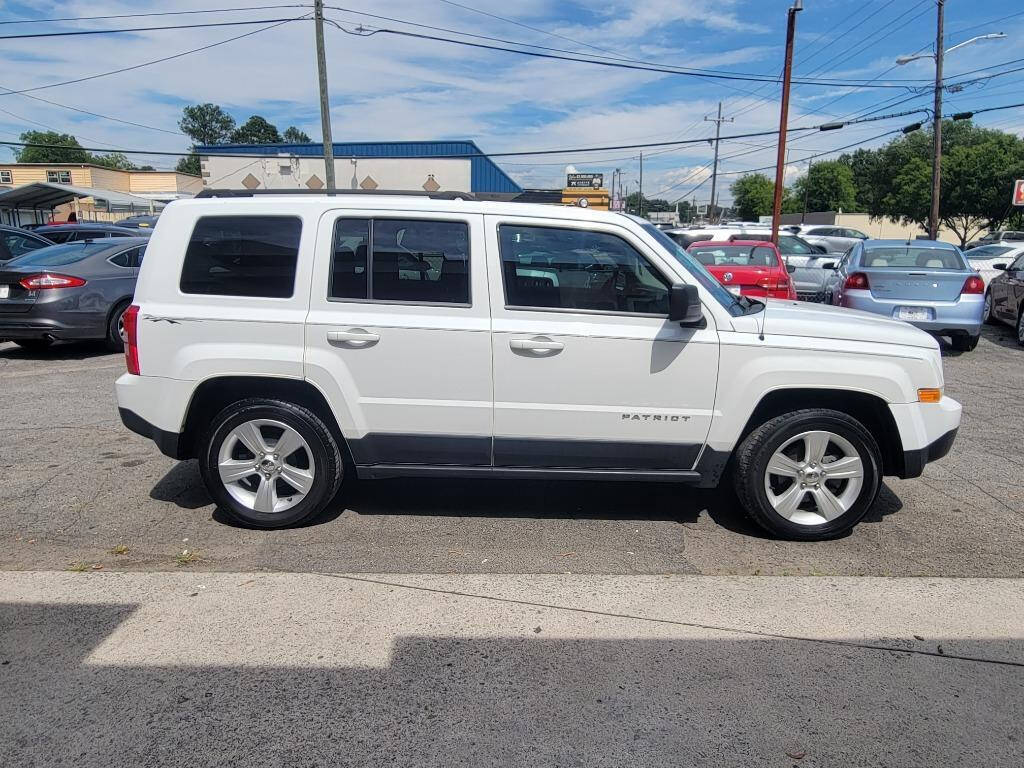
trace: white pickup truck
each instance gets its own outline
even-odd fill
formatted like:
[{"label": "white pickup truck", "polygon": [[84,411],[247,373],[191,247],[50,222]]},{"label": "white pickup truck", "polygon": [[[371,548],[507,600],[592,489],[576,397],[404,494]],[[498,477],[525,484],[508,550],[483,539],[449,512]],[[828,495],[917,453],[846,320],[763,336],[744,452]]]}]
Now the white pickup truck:
[{"label": "white pickup truck", "polygon": [[961,406],[945,395],[938,342],[907,324],[863,313],[790,301],[756,301],[726,292],[700,264],[650,223],[620,214],[565,207],[477,201],[456,195],[255,195],[235,192],[174,202],[166,208],[151,238],[132,306],[125,315],[127,372],[116,382],[120,414],[127,428],[153,439],[169,457],[197,459],[210,493],[223,510],[250,525],[270,528],[296,524],[328,506],[345,478],[435,477],[660,481],[705,487],[731,482],[748,514],[775,536],[807,540],[839,536],[858,522],[875,501],[883,475],[913,477],[949,451],[959,425]]}]

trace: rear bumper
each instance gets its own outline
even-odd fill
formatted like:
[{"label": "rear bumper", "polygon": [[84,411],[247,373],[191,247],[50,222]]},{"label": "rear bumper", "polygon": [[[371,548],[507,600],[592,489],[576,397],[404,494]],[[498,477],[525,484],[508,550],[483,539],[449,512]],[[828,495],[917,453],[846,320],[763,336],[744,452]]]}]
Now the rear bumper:
[{"label": "rear bumper", "polygon": [[164,455],[176,459],[186,458],[183,451],[183,443],[181,433],[166,431],[150,423],[134,412],[120,406],[118,410],[123,424],[130,430],[153,441]]},{"label": "rear bumper", "polygon": [[965,333],[971,336],[978,336],[981,331],[984,302],[984,295],[962,295],[958,301],[947,302],[889,299],[880,299],[873,296],[869,290],[847,290],[841,295],[840,305],[849,308],[873,313],[899,320],[898,313],[900,307],[923,307],[931,310],[932,319],[924,321],[905,321],[922,330],[935,334],[944,335]]},{"label": "rear bumper", "polygon": [[0,339],[38,339],[49,338],[62,340],[104,338],[106,334],[105,325],[102,329],[91,325],[86,326],[72,325],[51,318],[31,316],[26,313],[0,314]]}]

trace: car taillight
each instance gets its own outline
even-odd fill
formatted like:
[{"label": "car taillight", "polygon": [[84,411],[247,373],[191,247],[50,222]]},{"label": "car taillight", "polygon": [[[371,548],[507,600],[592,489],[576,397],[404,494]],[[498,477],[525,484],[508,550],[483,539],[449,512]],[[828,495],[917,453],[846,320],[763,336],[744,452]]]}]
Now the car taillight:
[{"label": "car taillight", "polygon": [[856,272],[848,276],[844,284],[844,289],[852,289],[865,290],[869,288],[867,274]]},{"label": "car taillight", "polygon": [[23,278],[19,281],[21,286],[30,291],[60,288],[80,287],[86,285],[86,280],[77,277],[48,273],[40,273]]},{"label": "car taillight", "polygon": [[979,277],[975,275],[971,275],[965,282],[961,291],[961,294],[984,294],[985,288],[983,280]]},{"label": "car taillight", "polygon": [[127,372],[133,375],[140,375],[137,328],[139,308],[137,305],[132,305],[124,312],[123,319],[123,324],[126,338],[125,349],[125,353]]}]

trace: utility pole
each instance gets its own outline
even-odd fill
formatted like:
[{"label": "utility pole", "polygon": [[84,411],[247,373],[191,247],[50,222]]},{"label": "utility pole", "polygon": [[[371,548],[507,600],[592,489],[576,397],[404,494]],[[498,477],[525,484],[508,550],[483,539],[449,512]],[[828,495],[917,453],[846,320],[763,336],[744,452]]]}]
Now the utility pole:
[{"label": "utility pole", "polygon": [[323,27],[323,0],[314,0],[315,39],[317,59],[323,146],[325,165],[325,176],[326,188],[328,192],[336,192],[336,186],[334,161],[327,79]]},{"label": "utility pole", "polygon": [[717,118],[704,117],[705,121],[715,122],[716,126],[716,130],[714,142],[714,154],[712,180],[710,208],[709,209],[709,218],[715,217],[714,211],[716,198],[717,182],[717,175],[719,155],[720,127],[723,122],[733,122],[735,118],[722,118],[722,103],[718,102]]},{"label": "utility pole", "polygon": [[642,218],[643,216],[643,155],[641,151],[639,158],[639,180],[638,203],[638,216]]},{"label": "utility pole", "polygon": [[771,239],[774,244],[778,246],[778,231],[780,223],[784,179],[787,127],[794,41],[796,22],[796,14],[802,10],[802,0],[794,0],[793,6],[788,9],[787,30],[783,83],[780,113],[780,121],[772,218]]},{"label": "utility pole", "polygon": [[938,236],[940,193],[941,189],[942,122],[942,93],[944,42],[944,6],[945,0],[937,0],[937,30],[935,54],[934,118],[933,139],[933,156],[931,206],[929,221],[929,239],[936,240]]}]

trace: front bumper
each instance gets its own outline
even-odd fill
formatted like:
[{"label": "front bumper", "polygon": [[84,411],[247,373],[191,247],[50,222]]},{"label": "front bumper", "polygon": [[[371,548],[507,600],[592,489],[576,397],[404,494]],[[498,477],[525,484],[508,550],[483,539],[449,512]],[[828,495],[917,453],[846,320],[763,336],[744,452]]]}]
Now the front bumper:
[{"label": "front bumper", "polygon": [[936,335],[965,334],[976,337],[981,331],[984,302],[983,295],[963,295],[957,301],[947,302],[904,299],[881,299],[873,296],[869,290],[845,290],[840,298],[839,304],[844,307],[874,313],[893,319],[900,320],[899,307],[921,307],[931,310],[931,319],[918,321],[904,321],[920,329]]},{"label": "front bumper", "polygon": [[922,403],[890,404],[889,408],[895,421],[902,445],[902,467],[897,468],[897,476],[907,479],[920,476],[926,464],[935,461],[947,455],[953,443],[961,421],[962,407],[957,401],[945,396],[937,403]]},{"label": "front bumper", "polygon": [[900,476],[904,479],[920,477],[926,464],[940,459],[948,455],[959,429],[952,429],[941,437],[923,448],[904,452],[903,459],[904,470]]}]

